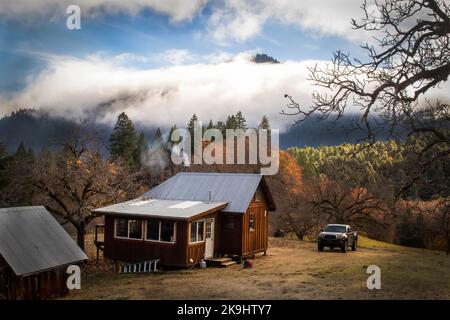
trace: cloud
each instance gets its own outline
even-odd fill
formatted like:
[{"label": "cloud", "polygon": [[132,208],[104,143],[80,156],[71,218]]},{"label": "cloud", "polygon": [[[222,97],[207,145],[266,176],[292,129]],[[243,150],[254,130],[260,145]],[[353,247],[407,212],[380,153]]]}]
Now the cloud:
[{"label": "cloud", "polygon": [[16,18],[22,20],[31,16],[37,17],[42,16],[65,16],[66,9],[69,5],[74,4],[79,5],[82,11],[82,16],[96,16],[103,13],[112,13],[123,12],[134,15],[145,9],[151,9],[157,12],[168,15],[173,22],[179,22],[192,19],[203,7],[207,0],[126,0],[78,0],[74,2],[73,0],[35,0],[31,1],[25,0],[2,0],[0,7],[0,16],[5,16],[9,18]]},{"label": "cloud", "polygon": [[[351,18],[360,18],[363,14],[361,7],[362,0],[317,0],[313,1],[281,0],[275,1],[269,0],[167,0],[79,0],[75,3],[81,7],[82,17],[89,17],[94,18],[106,14],[121,13],[136,15],[146,8],[167,15],[172,22],[190,21],[203,13],[203,9],[208,6],[207,15],[205,15],[206,23],[203,30],[199,31],[203,35],[207,35],[219,44],[227,44],[231,42],[244,42],[256,36],[263,35],[265,26],[272,22],[283,25],[296,26],[316,36],[326,35],[337,36],[354,41],[366,40],[372,35],[352,29],[350,22]],[[0,16],[25,21],[29,21],[31,17],[45,17],[53,21],[57,17],[65,17],[67,8],[74,0],[2,0],[0,7]],[[371,3],[376,0],[368,0],[369,9]]]},{"label": "cloud", "polygon": [[[113,124],[118,113],[125,111],[137,122],[149,126],[169,126],[175,123],[182,127],[195,112],[202,120],[223,120],[229,114],[242,110],[250,124],[256,124],[264,115],[268,115],[274,127],[283,128],[293,120],[280,115],[281,108],[285,105],[284,93],[288,92],[296,97],[299,102],[306,105],[310,102],[311,86],[306,80],[307,67],[315,61],[290,61],[278,64],[256,64],[249,61],[250,54],[243,53],[233,57],[229,62],[202,63],[144,70],[129,69],[118,64],[113,59],[107,60],[103,57],[94,55],[84,59],[65,57],[53,57],[45,70],[32,77],[28,78],[26,87],[11,98],[0,98],[0,110],[22,107],[31,107],[47,111],[54,115],[78,119],[95,116],[100,122]],[[221,61],[222,57],[220,52],[216,61]]]},{"label": "cloud", "polygon": [[160,60],[175,65],[179,65],[187,62],[191,62],[198,58],[194,55],[188,50],[186,49],[169,49],[162,53],[155,56],[157,60]]},{"label": "cloud", "polygon": [[[243,42],[251,38],[262,34],[264,30],[264,25],[271,22],[275,22],[280,24],[297,26],[316,35],[332,35],[342,37],[353,41],[366,40],[367,34],[352,30],[350,22],[352,18],[362,17],[361,0],[322,0],[308,1],[286,0],[275,1],[271,0],[224,0],[213,11],[207,22],[207,33],[214,39],[220,43],[225,44],[229,41]],[[372,1],[368,1],[369,6]]]}]

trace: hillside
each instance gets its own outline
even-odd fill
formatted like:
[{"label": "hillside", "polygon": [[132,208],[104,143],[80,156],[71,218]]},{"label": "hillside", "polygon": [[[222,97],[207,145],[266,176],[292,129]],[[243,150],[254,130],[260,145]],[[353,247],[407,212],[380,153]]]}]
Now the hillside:
[{"label": "hillside", "polygon": [[[315,243],[310,243],[278,238],[270,238],[268,255],[255,258],[253,269],[243,269],[242,265],[235,265],[225,269],[215,268],[172,271],[143,275],[122,275],[111,272],[104,273],[91,271],[95,268],[95,262],[91,261],[87,269],[91,270],[88,276],[85,272],[81,290],[71,293],[68,299],[434,299],[450,299],[450,258],[441,252],[403,247],[360,237],[360,248],[355,252],[342,253],[334,251],[317,252]],[[381,269],[382,290],[367,290],[366,285],[366,267],[373,264],[378,265]]]},{"label": "hillside", "polygon": [[[73,120],[69,120],[61,117],[55,117],[47,113],[30,109],[22,109],[0,118],[0,142],[6,149],[10,153],[14,152],[22,141],[28,149],[30,147],[36,150],[40,150],[45,146],[52,145],[57,139],[65,136],[70,132],[73,127]],[[354,132],[348,133],[344,126],[355,119],[354,115],[345,116],[339,125],[331,127],[331,120],[320,122],[313,117],[295,126],[291,126],[280,134],[280,146],[282,150],[291,147],[334,145],[345,143],[355,143],[365,136],[363,132]],[[89,122],[92,129],[95,129],[103,144],[106,146],[113,127],[112,122],[110,126],[97,123],[94,114]],[[136,130],[143,131],[148,140],[153,136],[156,128],[144,126],[136,120]],[[293,117],[286,117],[286,125],[295,120]],[[381,133],[378,138],[382,140],[386,138],[386,135]],[[170,128],[162,128],[164,132]]]}]

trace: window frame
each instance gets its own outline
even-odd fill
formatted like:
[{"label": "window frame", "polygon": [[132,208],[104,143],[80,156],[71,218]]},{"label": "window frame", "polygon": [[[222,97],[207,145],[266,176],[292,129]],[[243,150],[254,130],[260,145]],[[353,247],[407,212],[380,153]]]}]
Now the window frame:
[{"label": "window frame", "polygon": [[253,214],[250,214],[249,219],[249,232],[255,232],[255,216],[257,215]]},{"label": "window frame", "polygon": [[[144,234],[143,230],[144,224],[142,223],[142,219],[138,219],[122,218],[115,218],[114,221],[114,238],[117,239],[125,240],[142,241],[143,239]],[[141,221],[141,238],[130,238],[130,221],[133,220]],[[118,220],[126,220],[127,222],[127,237],[119,236],[117,236],[117,224]]]},{"label": "window frame", "polygon": [[171,222],[173,225],[173,240],[172,242],[168,241],[163,241],[161,240],[162,220],[160,219],[153,219],[158,221],[158,240],[152,239],[147,239],[148,231],[148,220],[152,219],[151,218],[147,218],[149,219],[145,219],[145,230],[144,241],[149,242],[159,243],[170,244],[175,244],[177,239],[176,238],[177,223],[176,221],[164,220],[166,222]]},{"label": "window frame", "polygon": [[[206,234],[206,219],[198,219],[200,220],[196,220],[189,222],[189,244],[197,244],[202,243],[206,241],[205,232]],[[196,241],[192,242],[191,239],[191,226],[194,222],[195,223],[197,224]],[[198,241],[198,224],[200,223],[203,222],[203,240]]]}]

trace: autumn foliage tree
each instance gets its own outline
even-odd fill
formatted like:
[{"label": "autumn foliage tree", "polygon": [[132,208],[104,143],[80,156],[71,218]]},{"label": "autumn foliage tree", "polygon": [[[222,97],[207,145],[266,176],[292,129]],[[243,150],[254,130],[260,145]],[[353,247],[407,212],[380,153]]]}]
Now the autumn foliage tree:
[{"label": "autumn foliage tree", "polygon": [[277,203],[278,223],[280,227],[286,232],[295,234],[301,241],[307,235],[309,231],[317,225],[317,216],[312,213],[305,204],[304,199],[305,198],[302,174],[302,170],[293,156],[286,151],[280,151],[279,155],[280,159],[280,168],[276,175],[267,177],[267,180],[276,203]]}]

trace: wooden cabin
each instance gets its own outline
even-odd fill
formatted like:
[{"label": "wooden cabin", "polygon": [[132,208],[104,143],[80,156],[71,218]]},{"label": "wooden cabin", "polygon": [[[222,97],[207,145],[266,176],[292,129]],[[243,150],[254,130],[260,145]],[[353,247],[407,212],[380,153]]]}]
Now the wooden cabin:
[{"label": "wooden cabin", "polygon": [[158,259],[163,266],[188,267],[197,264],[204,259],[227,256],[239,259],[252,256],[268,249],[268,213],[275,210],[275,205],[263,176],[258,174],[203,173],[179,173],[137,199],[95,210],[105,215],[104,253],[105,257],[124,262],[139,262]]},{"label": "wooden cabin", "polygon": [[68,293],[66,281],[68,276],[66,272],[67,266],[81,263],[88,258],[62,227],[44,207],[23,207],[0,209],[0,300],[44,299],[61,297]]}]

